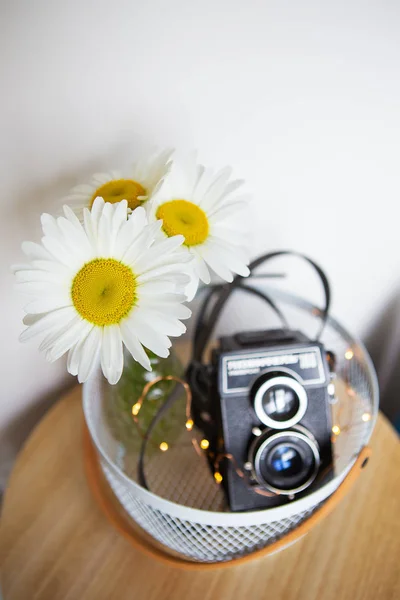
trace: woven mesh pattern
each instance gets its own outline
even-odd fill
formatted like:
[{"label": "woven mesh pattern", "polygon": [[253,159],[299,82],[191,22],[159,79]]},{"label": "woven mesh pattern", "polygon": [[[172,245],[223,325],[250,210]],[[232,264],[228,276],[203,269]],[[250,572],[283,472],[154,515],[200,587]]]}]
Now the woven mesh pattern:
[{"label": "woven mesh pattern", "polygon": [[238,557],[243,556],[276,541],[294,528],[317,509],[319,505],[313,507],[286,518],[266,524],[249,526],[234,526],[228,527],[202,524],[178,518],[151,507],[136,497],[120,481],[104,463],[102,463],[103,471],[111,487],[128,514],[148,533],[165,546],[188,558],[202,562],[228,561]]},{"label": "woven mesh pattern", "polygon": [[212,511],[224,511],[226,507],[225,497],[220,486],[216,485],[209,468],[206,458],[198,456],[191,445],[178,444],[164,453],[160,452],[145,460],[145,468],[146,476],[150,489],[159,496],[185,506]]}]

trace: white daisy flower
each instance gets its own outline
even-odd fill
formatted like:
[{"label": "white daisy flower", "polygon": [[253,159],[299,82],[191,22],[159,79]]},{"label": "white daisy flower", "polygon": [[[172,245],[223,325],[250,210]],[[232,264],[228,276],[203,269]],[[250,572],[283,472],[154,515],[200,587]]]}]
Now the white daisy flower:
[{"label": "white daisy flower", "polygon": [[171,343],[168,336],[179,336],[187,330],[180,320],[189,318],[192,312],[181,303],[185,300],[184,289],[190,278],[182,273],[187,261],[187,253],[182,250],[183,236],[176,236],[166,240],[159,235],[161,221],[149,225],[143,208],[139,207],[127,219],[127,200],[112,205],[97,197],[91,211],[84,209],[84,225],[68,206],[64,207],[65,217],[54,218],[47,214],[42,215],[43,236],[41,245],[30,242],[23,243],[23,249],[31,263],[14,268],[20,290],[33,296],[26,309],[27,315],[23,321],[29,326],[21,335],[21,340],[25,341],[37,335],[42,338],[40,346],[49,361],[55,361],[68,351],[68,372],[77,376],[80,382],[86,381],[100,362],[105,378],[113,384],[119,380],[123,369],[123,344],[137,361],[146,369],[151,370],[150,362],[143,346],[162,357],[168,356]]},{"label": "white daisy flower", "polygon": [[163,219],[162,232],[166,238],[180,234],[184,236],[184,249],[194,257],[191,266],[193,276],[190,286],[186,291],[188,299],[192,299],[198,287],[199,279],[206,284],[210,283],[209,266],[219,277],[231,283],[234,274],[248,276],[248,213],[249,197],[245,195],[237,195],[237,190],[242,186],[243,181],[230,181],[231,169],[227,167],[215,174],[190,159],[186,165],[179,161],[173,163],[167,176],[146,206],[150,221]]},{"label": "white daisy flower", "polygon": [[169,169],[172,150],[166,150],[136,162],[130,170],[124,173],[113,171],[106,173],[98,173],[94,174],[90,183],[75,186],[67,196],[63,198],[62,202],[71,206],[79,218],[82,218],[84,208],[91,208],[96,198],[101,197],[106,201],[113,204],[127,199],[129,212],[134,210],[148,200],[157,188]]}]

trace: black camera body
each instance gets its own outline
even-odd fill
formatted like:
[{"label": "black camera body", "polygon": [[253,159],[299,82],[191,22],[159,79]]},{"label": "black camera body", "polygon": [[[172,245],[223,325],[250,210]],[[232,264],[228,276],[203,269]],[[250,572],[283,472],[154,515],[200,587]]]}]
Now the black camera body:
[{"label": "black camera body", "polygon": [[317,490],[333,477],[331,404],[334,393],[332,367],[333,357],[321,343],[311,341],[298,331],[277,330],[241,333],[220,339],[220,347],[213,351],[209,408],[211,419],[209,430],[210,448],[210,464],[215,465],[215,457],[224,456],[218,466],[232,512],[279,506]]}]

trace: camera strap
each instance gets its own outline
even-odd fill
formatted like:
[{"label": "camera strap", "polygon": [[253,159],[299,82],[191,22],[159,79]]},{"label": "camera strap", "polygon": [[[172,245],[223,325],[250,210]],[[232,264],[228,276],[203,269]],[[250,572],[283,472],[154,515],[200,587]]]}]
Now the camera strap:
[{"label": "camera strap", "polygon": [[[237,275],[231,283],[216,286],[209,293],[200,309],[194,337],[193,348],[193,361],[199,363],[203,363],[203,355],[226,303],[233,292],[239,288],[243,289],[261,297],[271,306],[280,317],[288,325],[281,312],[273,301],[268,296],[257,289],[243,284],[245,277]],[[318,340],[325,326],[329,311],[331,299],[331,295],[329,282],[323,270],[309,257],[299,252],[286,250],[269,253],[262,255],[251,262],[249,266],[250,273],[249,278],[251,278],[255,269],[275,258],[281,256],[291,256],[300,258],[310,264],[317,273],[322,284],[325,298],[325,304],[320,313],[321,319],[321,325],[316,337]],[[207,320],[205,316],[213,298],[217,295],[216,292],[220,292],[218,296]]]}]

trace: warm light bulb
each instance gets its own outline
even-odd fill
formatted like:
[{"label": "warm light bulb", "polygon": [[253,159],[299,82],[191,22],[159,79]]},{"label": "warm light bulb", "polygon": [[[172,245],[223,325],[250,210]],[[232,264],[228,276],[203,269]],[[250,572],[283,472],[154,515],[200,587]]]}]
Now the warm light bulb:
[{"label": "warm light bulb", "polygon": [[214,474],[215,481],[219,484],[222,482],[223,478],[221,474],[222,473],[216,472]]},{"label": "warm light bulb", "polygon": [[362,415],[362,420],[365,422],[369,422],[367,421],[371,420],[371,414],[366,412]]},{"label": "warm light bulb", "polygon": [[340,427],[338,425],[334,425],[332,428],[332,432],[336,435],[339,435],[341,430],[340,431]]},{"label": "warm light bulb", "polygon": [[194,423],[192,419],[188,419],[186,422],[186,428],[189,432],[190,431],[193,429]]},{"label": "warm light bulb", "polygon": [[202,439],[200,443],[200,447],[204,450],[208,449],[209,447],[209,441],[206,439]]},{"label": "warm light bulb", "polygon": [[351,360],[354,356],[354,352],[350,349],[345,352],[345,357],[347,360]]},{"label": "warm light bulb", "polygon": [[159,447],[161,451],[165,452],[166,451],[167,451],[169,447],[167,443],[166,442],[162,442]]},{"label": "warm light bulb", "polygon": [[135,416],[137,416],[141,408],[141,404],[139,403],[137,403],[133,405],[132,410],[132,414]]}]

